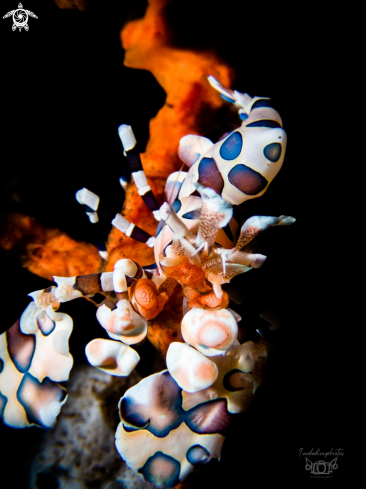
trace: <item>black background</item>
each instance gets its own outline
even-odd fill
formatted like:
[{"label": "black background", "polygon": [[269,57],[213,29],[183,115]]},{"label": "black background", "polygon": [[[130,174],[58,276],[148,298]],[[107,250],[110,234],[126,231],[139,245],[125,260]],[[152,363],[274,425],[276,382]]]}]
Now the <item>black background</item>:
[{"label": "black background", "polygon": [[[328,217],[340,209],[329,196],[332,180],[327,149],[336,138],[324,113],[332,101],[325,97],[336,71],[330,66],[328,20],[320,12],[283,4],[269,9],[261,4],[227,1],[219,8],[210,2],[172,1],[166,12],[172,35],[171,41],[178,47],[199,50],[212,49],[237,70],[234,88],[252,95],[265,95],[273,99],[282,117],[288,136],[288,147],[283,169],[270,187],[267,215],[293,215],[298,221],[285,231],[270,230],[264,243],[269,258],[261,270],[253,271],[236,283],[246,299],[237,310],[250,322],[268,307],[274,309],[283,318],[279,346],[270,358],[266,386],[259,390],[256,401],[241,418],[224,446],[222,460],[200,475],[196,487],[244,487],[246,483],[294,482],[312,481],[298,450],[342,448],[345,453],[332,480],[350,479],[351,447],[348,439],[350,358],[348,354],[350,341],[338,274],[343,265],[336,250],[337,240],[329,239],[333,232]],[[127,123],[133,126],[141,152],[148,141],[148,122],[164,104],[165,93],[149,72],[124,68],[119,32],[126,21],[143,16],[146,5],[143,1],[91,1],[88,11],[60,10],[51,1],[29,1],[23,6],[37,15],[38,19],[28,19],[29,31],[11,31],[11,19],[1,20],[2,51],[0,213],[18,211],[38,218],[46,225],[59,228],[75,239],[93,242],[91,226],[74,197],[76,191],[84,186],[98,193],[118,212],[124,197],[118,181],[123,163],[122,149],[117,133],[118,124]],[[29,302],[28,293],[49,286],[50,282],[33,275],[21,267],[17,255],[1,256],[2,311],[1,332],[13,324]],[[13,480],[9,487],[27,488],[27,468],[41,435],[39,429],[15,430],[0,424],[1,467]],[[70,343],[75,362],[84,363],[84,345],[101,332],[94,319],[95,310],[89,303],[76,301],[63,306],[62,310],[73,316],[75,328]],[[16,1],[2,1],[2,15],[16,7]],[[90,327],[80,334],[86,317]],[[332,154],[332,164],[337,165],[337,154]],[[146,359],[140,369],[148,368]]]}]

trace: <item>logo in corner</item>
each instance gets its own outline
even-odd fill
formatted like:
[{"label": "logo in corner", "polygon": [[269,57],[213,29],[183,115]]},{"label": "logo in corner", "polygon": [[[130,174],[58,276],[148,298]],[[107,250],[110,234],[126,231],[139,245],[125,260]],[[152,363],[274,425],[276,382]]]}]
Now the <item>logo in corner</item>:
[{"label": "logo in corner", "polygon": [[309,472],[313,475],[327,475],[332,474],[333,470],[337,469],[338,467],[337,462],[337,458],[335,458],[331,461],[328,462],[324,460],[312,462],[312,461],[305,457],[306,461],[306,464],[305,469],[311,471]]},{"label": "logo in corner", "polygon": [[[309,471],[312,477],[326,477],[331,478],[334,470],[338,469],[338,464],[337,462],[339,457],[344,455],[344,449],[338,449],[334,450],[333,448],[329,451],[321,451],[318,448],[315,452],[313,447],[309,452],[305,453],[302,447],[299,451],[299,455],[305,457],[305,470]],[[316,457],[316,460],[307,458],[311,456],[312,457]],[[326,459],[331,456],[333,457],[330,461]],[[320,460],[319,457],[323,457]]]},{"label": "logo in corner", "polygon": [[23,4],[19,3],[18,8],[9,12],[3,16],[3,19],[7,18],[11,16],[12,16],[13,20],[12,30],[15,31],[18,27],[20,32],[23,27],[27,32],[29,29],[28,22],[28,18],[31,17],[38,19],[38,17],[32,12],[23,8]]}]

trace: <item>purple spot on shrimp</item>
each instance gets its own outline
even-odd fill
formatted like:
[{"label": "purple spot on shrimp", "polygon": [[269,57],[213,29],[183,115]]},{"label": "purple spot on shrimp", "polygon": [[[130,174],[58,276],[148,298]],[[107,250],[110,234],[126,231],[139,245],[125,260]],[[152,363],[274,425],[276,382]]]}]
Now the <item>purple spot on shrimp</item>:
[{"label": "purple spot on shrimp", "polygon": [[168,371],[148,377],[127,391],[120,403],[120,416],[122,421],[129,425],[130,431],[135,428],[142,429],[146,429],[158,437],[166,437],[171,430],[176,428],[181,424],[183,415],[181,389],[171,376]]},{"label": "purple spot on shrimp", "polygon": [[251,383],[245,379],[245,373],[237,369],[234,369],[226,373],[223,380],[223,384],[224,388],[230,392],[240,391],[248,387],[252,388],[253,387]]},{"label": "purple spot on shrimp", "polygon": [[176,202],[175,200],[171,206],[175,212],[176,213],[178,213],[182,205],[181,201],[180,200],[176,200]]},{"label": "purple spot on shrimp", "polygon": [[236,158],[240,155],[243,143],[242,136],[240,132],[236,131],[230,135],[222,144],[220,148],[220,155],[223,159],[228,160],[232,160]]},{"label": "purple spot on shrimp", "polygon": [[179,482],[180,462],[174,458],[160,451],[158,451],[146,461],[145,465],[137,471],[149,482],[150,482],[157,487],[166,489],[175,487]]},{"label": "purple spot on shrimp", "polygon": [[245,127],[261,127],[276,128],[280,128],[281,126],[279,123],[279,122],[267,119],[262,119],[252,122]]},{"label": "purple spot on shrimp", "polygon": [[10,356],[14,364],[18,370],[22,373],[27,372],[30,367],[33,357],[35,349],[35,335],[33,334],[26,335],[20,330],[19,319],[6,333],[7,338],[8,350]]},{"label": "purple spot on shrimp", "polygon": [[193,465],[203,464],[207,462],[210,458],[210,454],[208,450],[204,447],[200,445],[193,445],[187,452],[186,457],[189,462]]},{"label": "purple spot on shrimp", "polygon": [[192,431],[199,434],[212,434],[217,433],[222,434],[226,434],[229,427],[233,420],[234,416],[227,411],[227,400],[221,398],[206,402],[193,408],[186,413],[185,422]]},{"label": "purple spot on shrimp", "polygon": [[192,220],[196,220],[200,218],[201,212],[202,209],[200,208],[188,212],[183,215],[182,218]]},{"label": "purple spot on shrimp", "polygon": [[266,188],[268,182],[261,174],[242,164],[239,164],[232,168],[228,175],[228,178],[231,184],[239,190],[247,195],[255,195],[259,193]]},{"label": "purple spot on shrimp", "polygon": [[45,311],[43,311],[37,318],[37,324],[41,332],[44,336],[47,336],[53,332],[56,326],[56,323],[49,317]]},{"label": "purple spot on shrimp", "polygon": [[235,103],[235,100],[221,93],[220,92],[220,96],[226,101],[231,103]]},{"label": "purple spot on shrimp", "polygon": [[41,382],[27,372],[23,378],[17,393],[17,398],[24,408],[26,412],[27,418],[30,424],[35,424],[44,428],[51,428],[54,424],[55,420],[60,408],[60,403],[66,398],[66,389],[59,384],[51,381],[47,377]]},{"label": "purple spot on shrimp", "polygon": [[266,107],[270,108],[274,108],[272,100],[268,99],[259,99],[261,100],[257,100],[252,106],[251,110],[253,110],[259,108]]},{"label": "purple spot on shrimp", "polygon": [[4,396],[0,391],[0,418],[2,418],[5,410],[6,405],[8,400],[6,396]]},{"label": "purple spot on shrimp", "polygon": [[161,220],[160,220],[156,230],[155,237],[159,237],[158,236],[162,230],[165,224],[165,221]]},{"label": "purple spot on shrimp", "polygon": [[202,158],[198,168],[199,178],[198,180],[203,186],[211,188],[221,195],[222,190],[224,186],[224,181],[214,159],[212,158]]},{"label": "purple spot on shrimp", "polygon": [[264,148],[263,152],[265,157],[270,161],[274,163],[278,161],[279,160],[281,155],[282,147],[280,143],[271,143]]}]

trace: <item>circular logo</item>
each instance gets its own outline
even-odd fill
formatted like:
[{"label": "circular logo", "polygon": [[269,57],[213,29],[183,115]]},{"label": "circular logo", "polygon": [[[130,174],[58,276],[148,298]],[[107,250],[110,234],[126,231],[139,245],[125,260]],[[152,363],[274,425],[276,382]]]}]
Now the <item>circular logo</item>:
[{"label": "circular logo", "polygon": [[27,24],[28,20],[28,13],[23,9],[16,9],[13,13],[13,21],[16,27],[21,28],[25,26]]}]

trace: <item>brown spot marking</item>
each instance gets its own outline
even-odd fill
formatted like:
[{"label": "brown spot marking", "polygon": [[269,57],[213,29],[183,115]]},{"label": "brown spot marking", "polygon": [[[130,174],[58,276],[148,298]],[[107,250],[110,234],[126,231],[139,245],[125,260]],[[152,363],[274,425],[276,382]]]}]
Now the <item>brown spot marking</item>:
[{"label": "brown spot marking", "polygon": [[207,204],[203,202],[200,220],[199,229],[199,235],[201,235],[204,240],[208,242],[209,246],[213,245],[213,241],[216,233],[220,227],[222,221],[225,217],[225,213],[220,213],[214,212],[207,208]]}]

